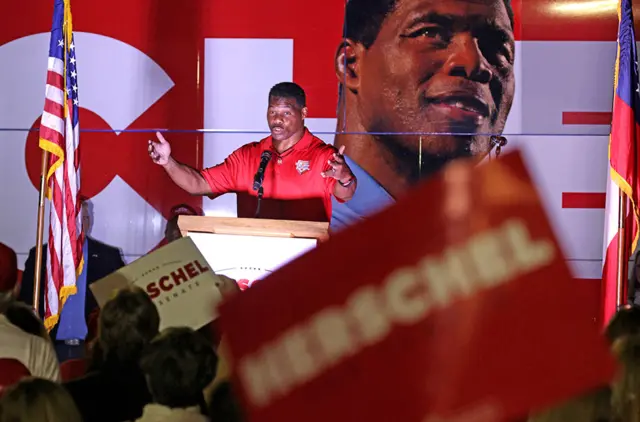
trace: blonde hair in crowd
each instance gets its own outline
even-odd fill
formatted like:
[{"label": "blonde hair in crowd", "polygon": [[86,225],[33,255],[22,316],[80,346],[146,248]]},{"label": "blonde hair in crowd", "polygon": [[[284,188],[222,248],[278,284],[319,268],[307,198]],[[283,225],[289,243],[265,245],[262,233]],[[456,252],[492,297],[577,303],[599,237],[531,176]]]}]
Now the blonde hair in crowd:
[{"label": "blonde hair in crowd", "polygon": [[633,335],[619,340],[617,346],[614,350],[621,364],[617,379],[614,381],[612,391],[612,405],[616,419],[625,422],[640,422],[640,335]]},{"label": "blonde hair in crowd", "polygon": [[15,385],[6,389],[0,400],[0,422],[82,422],[81,416],[70,394],[60,385],[48,380],[37,378],[26,378]]},{"label": "blonde hair in crowd", "polygon": [[610,421],[611,410],[610,403],[611,391],[607,388],[602,388],[590,392],[580,397],[575,398],[529,417],[528,422],[601,422]]}]

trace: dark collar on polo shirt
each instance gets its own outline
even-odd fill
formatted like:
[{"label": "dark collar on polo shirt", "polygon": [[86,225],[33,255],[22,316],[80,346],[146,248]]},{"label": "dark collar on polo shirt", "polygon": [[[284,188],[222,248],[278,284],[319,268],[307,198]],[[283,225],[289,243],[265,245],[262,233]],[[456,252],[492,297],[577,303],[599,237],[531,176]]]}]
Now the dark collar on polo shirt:
[{"label": "dark collar on polo shirt", "polygon": [[276,151],[273,144],[273,140],[272,135],[268,137],[266,142],[265,149],[271,150],[275,155],[277,157],[283,158],[287,156],[295,151],[301,151],[306,149],[310,147],[314,138],[313,134],[305,127],[303,137],[295,144],[289,149],[281,154]]}]

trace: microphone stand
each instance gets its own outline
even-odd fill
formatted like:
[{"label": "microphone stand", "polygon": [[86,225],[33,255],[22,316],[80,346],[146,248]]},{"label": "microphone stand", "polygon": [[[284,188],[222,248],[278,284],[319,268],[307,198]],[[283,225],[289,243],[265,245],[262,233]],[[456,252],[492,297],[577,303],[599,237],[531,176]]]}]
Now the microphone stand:
[{"label": "microphone stand", "polygon": [[254,218],[258,218],[260,211],[261,206],[261,202],[264,193],[263,189],[264,175],[267,166],[271,158],[272,154],[269,150],[262,152],[261,157],[260,165],[258,171],[254,177],[253,190],[256,190],[258,194],[257,197],[258,199],[257,206]]},{"label": "microphone stand", "polygon": [[257,198],[258,198],[257,206],[254,218],[258,218],[259,216],[261,205],[261,201],[264,193],[263,190],[262,184],[261,184],[258,190],[258,194]]}]

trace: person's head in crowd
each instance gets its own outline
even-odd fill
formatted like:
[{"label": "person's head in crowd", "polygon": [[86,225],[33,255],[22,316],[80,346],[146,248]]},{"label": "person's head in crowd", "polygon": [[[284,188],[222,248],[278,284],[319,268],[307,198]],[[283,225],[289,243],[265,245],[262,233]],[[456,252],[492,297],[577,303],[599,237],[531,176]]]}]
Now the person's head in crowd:
[{"label": "person's head in crowd", "polygon": [[612,413],[610,401],[611,399],[611,390],[607,387],[601,387],[578,397],[571,398],[569,400],[539,412],[535,412],[529,417],[528,422],[612,422]]},{"label": "person's head in crowd", "polygon": [[608,324],[605,330],[605,334],[615,355],[619,355],[620,352],[625,340],[631,336],[635,336],[640,335],[640,308],[636,306],[631,306],[633,307],[624,308],[616,312],[612,319]]},{"label": "person's head in crowd", "polygon": [[187,408],[199,406],[204,403],[203,390],[215,377],[217,362],[217,357],[210,343],[199,333],[187,327],[167,328],[152,341],[142,354],[140,365],[147,379],[148,386],[155,403],[172,408]]},{"label": "person's head in crowd", "polygon": [[169,243],[181,238],[181,234],[178,225],[178,219],[180,215],[191,216],[205,216],[202,210],[198,208],[198,209],[186,204],[180,204],[173,207],[170,212],[170,216],[167,222],[165,229],[165,240]]},{"label": "person's head in crowd", "polygon": [[0,399],[0,422],[81,422],[82,418],[71,396],[61,385],[48,380],[37,378],[27,378],[22,380],[15,385],[7,388]]},{"label": "person's head in crowd", "polygon": [[612,409],[615,419],[626,422],[640,422],[640,335],[634,334],[624,338],[620,343],[616,354],[620,364],[618,375],[614,381],[612,387]]},{"label": "person's head in crowd", "polygon": [[613,383],[612,401],[612,412],[614,416],[613,421],[640,422],[640,309],[636,305],[618,310],[606,327],[605,334],[611,345],[612,352],[620,364],[618,375]]},{"label": "person's head in crowd", "polygon": [[15,301],[15,298],[11,292],[1,292],[0,290],[0,315],[4,315],[5,312],[8,306],[14,301]]},{"label": "person's head in crowd", "polygon": [[81,195],[79,199],[80,199],[81,203],[81,215],[83,228],[85,235],[90,235],[93,223],[93,215],[94,209],[93,204],[89,198]]},{"label": "person's head in crowd", "polygon": [[225,381],[221,383],[213,390],[209,399],[209,416],[212,421],[221,422],[243,422],[245,419],[242,412],[242,408],[234,392],[232,384],[228,381]]},{"label": "person's head in crowd", "polygon": [[346,154],[375,179],[393,196],[447,164],[450,160],[461,157],[485,157],[491,149],[491,134],[502,134],[514,98],[515,86],[514,64],[515,52],[513,11],[510,0],[347,0],[343,36],[335,57],[335,68],[340,87],[338,114],[338,130],[350,133],[336,136],[336,147],[346,145]]},{"label": "person's head in crowd", "polygon": [[130,287],[118,291],[116,295],[104,305],[99,315],[98,332],[99,343],[105,363],[112,362],[137,365],[141,352],[158,333],[160,318],[156,307],[146,293],[138,287]]},{"label": "person's head in crowd", "polygon": [[25,332],[45,339],[50,340],[49,335],[41,319],[37,316],[32,308],[26,304],[12,299],[4,308],[2,312],[10,323],[16,326]]},{"label": "person's head in crowd", "polygon": [[18,277],[17,255],[13,249],[2,243],[0,243],[0,294],[4,294],[12,291],[17,281]]}]

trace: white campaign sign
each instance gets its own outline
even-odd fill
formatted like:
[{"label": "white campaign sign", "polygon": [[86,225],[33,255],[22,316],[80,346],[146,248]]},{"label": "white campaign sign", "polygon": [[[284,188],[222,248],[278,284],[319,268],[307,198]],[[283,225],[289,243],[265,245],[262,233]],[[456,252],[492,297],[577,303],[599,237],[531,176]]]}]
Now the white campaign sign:
[{"label": "white campaign sign", "polygon": [[89,286],[101,308],[120,289],[133,285],[141,288],[147,293],[156,306],[160,315],[160,328],[187,326],[195,329],[199,329],[217,317],[216,308],[223,298],[218,286],[220,281],[191,239],[183,237],[141,258]]}]

